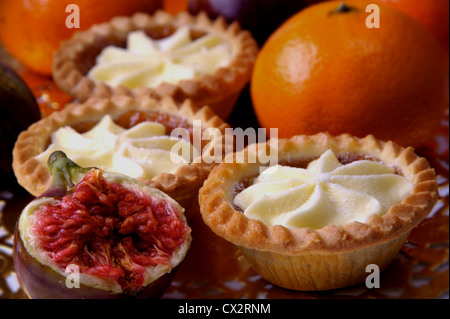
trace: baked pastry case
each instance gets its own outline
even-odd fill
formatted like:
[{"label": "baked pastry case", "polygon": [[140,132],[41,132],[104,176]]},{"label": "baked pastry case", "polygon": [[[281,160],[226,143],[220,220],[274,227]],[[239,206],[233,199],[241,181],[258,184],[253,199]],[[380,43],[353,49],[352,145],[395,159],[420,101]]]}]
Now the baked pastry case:
[{"label": "baked pastry case", "polygon": [[[235,246],[218,236],[204,223],[200,214],[194,214],[189,223],[193,231],[192,235],[193,239],[189,253],[177,271],[171,284],[162,297],[164,299],[364,299],[405,299],[416,298],[425,299],[448,298],[449,280],[448,258],[449,242],[449,115],[447,110],[435,138],[422,148],[415,150],[418,155],[426,158],[436,173],[439,191],[438,201],[431,213],[411,233],[390,266],[380,274],[380,288],[369,288],[362,284],[346,288],[315,292],[303,292],[284,289],[270,283],[261,277],[250,265]],[[0,299],[24,299],[28,297],[20,287],[14,268],[13,257],[13,241],[15,225],[22,210],[34,197],[18,185],[0,188]],[[60,101],[69,100],[56,86],[52,80],[30,74],[30,87],[37,96],[44,116],[62,108],[53,98]],[[228,121],[231,126],[244,128],[249,127],[257,128],[257,121],[251,107],[248,86],[243,91]],[[18,62],[14,60],[0,47],[0,61],[21,68]]]}]

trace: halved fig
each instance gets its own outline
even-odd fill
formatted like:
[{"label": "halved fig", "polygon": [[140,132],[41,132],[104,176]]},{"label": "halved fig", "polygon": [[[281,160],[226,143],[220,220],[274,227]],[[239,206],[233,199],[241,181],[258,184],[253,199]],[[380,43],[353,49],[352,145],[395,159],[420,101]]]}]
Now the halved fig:
[{"label": "halved fig", "polygon": [[66,157],[63,152],[58,151],[51,154],[48,164],[52,174],[52,186],[43,194],[28,204],[22,212],[16,227],[14,241],[14,262],[19,282],[27,295],[31,298],[156,298],[161,296],[170,284],[176,268],[184,258],[190,246],[191,240],[190,228],[187,224],[182,207],[165,193],[129,177],[95,168],[82,168]]}]

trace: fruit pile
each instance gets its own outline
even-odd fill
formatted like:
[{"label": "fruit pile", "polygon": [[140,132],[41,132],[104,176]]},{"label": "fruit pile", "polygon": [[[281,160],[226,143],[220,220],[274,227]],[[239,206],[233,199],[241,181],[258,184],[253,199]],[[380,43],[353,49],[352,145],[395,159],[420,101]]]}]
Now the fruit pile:
[{"label": "fruit pile", "polygon": [[[117,15],[129,15],[137,11],[152,12],[162,8],[174,12],[186,10],[194,14],[205,11],[212,17],[223,16],[229,21],[237,20],[255,36],[262,48],[251,83],[252,101],[259,125],[266,128],[277,127],[281,137],[325,131],[335,134],[346,132],[361,136],[374,133],[378,138],[394,140],[402,145],[422,146],[431,139],[448,104],[448,40],[449,2],[445,0],[422,1],[418,0],[377,0],[383,19],[383,25],[376,30],[365,27],[367,3],[350,1],[347,7],[353,9],[335,12],[339,4],[316,0],[271,2],[256,0],[246,1],[238,0],[226,1],[212,0],[168,1],[134,1],[132,6],[125,6],[120,0],[102,7],[102,0],[78,2],[82,20],[81,29],[87,29],[93,24],[106,21]],[[0,4],[0,40],[7,51],[30,69],[46,76],[44,77],[24,71],[24,79],[38,97],[44,116],[63,107],[69,98],[46,77],[51,76],[52,55],[62,41],[67,39],[77,30],[54,26],[64,23],[69,14],[65,10],[70,1],[57,1],[37,2],[31,6],[22,1],[2,0]],[[437,42],[443,50],[445,59],[441,58]],[[45,22],[41,18],[42,14],[46,16]]]},{"label": "fruit pile", "polygon": [[[54,55],[65,41],[78,36],[77,31],[91,29],[94,25],[109,21],[118,16],[130,16],[139,11],[152,16],[157,10],[197,15],[203,12],[220,25],[238,23],[256,39],[260,48],[247,87],[248,99],[258,125],[266,129],[277,128],[280,139],[302,134],[310,135],[322,132],[338,135],[345,133],[361,138],[371,134],[384,141],[391,140],[402,146],[424,147],[432,142],[448,108],[449,0],[402,0],[344,1],[305,0],[299,1],[227,0],[146,0],[132,1],[78,0],[74,9],[70,0],[27,1],[23,0],[0,0],[0,45],[21,65],[16,71],[0,63],[0,101],[1,119],[0,134],[2,138],[0,172],[10,177],[1,180],[10,188],[13,178],[11,153],[19,133],[40,119],[64,108],[73,98],[62,91],[52,79]],[[49,169],[56,174],[52,189],[42,198],[57,198],[57,207],[47,200],[39,201],[39,207],[28,208],[27,214],[38,212],[38,224],[32,231],[26,219],[17,231],[19,243],[16,248],[18,271],[22,276],[21,283],[37,293],[34,297],[48,296],[48,291],[34,290],[40,276],[49,276],[49,287],[59,290],[60,272],[48,270],[45,264],[54,262],[27,252],[29,232],[60,234],[66,226],[81,234],[74,239],[70,236],[55,238],[61,256],[76,256],[86,270],[87,282],[98,280],[103,291],[112,283],[127,292],[137,293],[154,278],[148,278],[148,266],[167,265],[178,249],[183,250],[176,263],[180,263],[189,247],[189,228],[179,205],[148,186],[127,179],[122,193],[118,196],[118,186],[100,178],[89,184],[95,200],[85,194],[80,195],[76,186],[81,180],[74,170],[80,168],[68,159],[64,168],[53,168],[54,162],[49,160]],[[73,207],[93,199],[93,204],[89,208],[99,223],[98,227],[113,235],[101,237],[96,243],[91,240],[101,232],[77,220],[76,226],[55,220],[46,225],[45,210],[53,211],[67,209],[73,216],[79,213]],[[114,229],[122,227],[128,220],[136,233],[127,238],[138,243],[125,246]],[[234,109],[235,116],[245,116],[245,97]],[[101,205],[112,204],[122,207],[112,222],[111,211]],[[125,198],[136,198],[131,208],[125,205]],[[47,236],[43,241],[51,255],[52,249]],[[75,242],[87,238],[82,249]],[[108,267],[98,267],[97,260],[107,263]],[[98,290],[93,293],[86,289],[87,296],[94,296]],[[30,272],[26,264],[33,260]],[[66,27],[78,22],[80,27]],[[72,241],[67,247],[59,243]],[[116,271],[115,275],[108,274],[111,268]]]}]

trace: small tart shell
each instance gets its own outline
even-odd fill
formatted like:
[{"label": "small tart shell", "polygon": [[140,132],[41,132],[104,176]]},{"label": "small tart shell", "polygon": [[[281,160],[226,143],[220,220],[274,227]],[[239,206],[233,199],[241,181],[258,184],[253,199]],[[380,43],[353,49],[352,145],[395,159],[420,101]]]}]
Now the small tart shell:
[{"label": "small tart shell", "polygon": [[[183,104],[178,104],[169,97],[158,100],[147,97],[134,98],[126,95],[115,95],[111,99],[91,98],[82,104],[72,103],[59,112],[55,112],[33,124],[19,135],[13,150],[13,169],[19,184],[34,196],[40,196],[51,184],[51,175],[48,168],[34,158],[45,151],[50,142],[52,133],[61,127],[68,126],[72,127],[76,130],[86,130],[96,124],[108,113],[113,120],[130,111],[156,112],[162,114],[167,114],[186,121],[191,124],[195,120],[201,120],[202,129],[215,128],[224,134],[225,128],[230,127],[222,120],[208,107],[196,108],[191,101],[187,100]],[[159,189],[180,203],[189,214],[189,205],[198,203],[197,199],[198,191],[214,165],[215,161],[210,160],[205,162],[203,157],[201,161],[180,166],[175,173],[161,173],[150,180],[144,180],[150,185]]]},{"label": "small tart shell", "polygon": [[[238,246],[243,254],[260,275],[272,283],[285,288],[306,291],[335,289],[360,283],[368,276],[365,268],[370,264],[376,264],[383,270],[396,255],[412,229],[428,216],[437,201],[438,189],[435,173],[426,159],[415,154],[412,148],[402,148],[392,142],[383,142],[370,135],[362,139],[346,135],[334,137],[324,133],[310,136],[296,136],[290,139],[271,140],[263,144],[253,144],[242,152],[234,155],[234,161],[226,157],[225,162],[215,167],[201,189],[199,195],[201,214],[206,224],[218,235]],[[333,150],[339,159],[367,159],[380,161],[396,170],[413,183],[413,190],[400,204],[392,206],[384,216],[372,216],[367,223],[352,222],[340,227],[332,225],[317,230],[305,227],[301,228],[287,228],[281,225],[269,226],[257,220],[248,218],[233,205],[236,187],[246,179],[257,176],[261,168],[268,165],[257,160],[261,157],[256,155],[256,161],[249,161],[249,156],[262,151],[268,155],[270,146],[278,148],[278,163],[289,165],[301,162],[305,164],[317,158],[328,149]]]},{"label": "small tart shell", "polygon": [[[85,101],[92,96],[108,98],[114,94],[126,91],[136,93],[147,94],[154,98],[160,98],[164,96],[170,96],[179,103],[188,98],[200,106],[209,105],[222,119],[227,119],[233,109],[234,105],[242,90],[249,81],[258,50],[256,42],[248,31],[243,31],[238,23],[227,24],[223,17],[212,21],[203,12],[196,17],[184,12],[174,16],[160,10],[152,15],[138,13],[130,17],[117,17],[106,23],[96,25],[85,31],[76,33],[72,38],[62,44],[54,56],[53,65],[53,78],[57,85],[71,96],[81,101]],[[177,85],[162,83],[154,88],[147,88],[141,87],[131,90],[122,86],[112,87],[103,82],[96,82],[86,76],[89,71],[95,64],[95,59],[107,45],[125,46],[128,33],[137,30],[144,30],[149,34],[159,38],[168,36],[174,29],[188,24],[192,31],[209,34],[215,34],[223,38],[231,47],[234,53],[234,57],[228,66],[217,69],[214,73],[200,76],[195,79],[181,80]]]}]

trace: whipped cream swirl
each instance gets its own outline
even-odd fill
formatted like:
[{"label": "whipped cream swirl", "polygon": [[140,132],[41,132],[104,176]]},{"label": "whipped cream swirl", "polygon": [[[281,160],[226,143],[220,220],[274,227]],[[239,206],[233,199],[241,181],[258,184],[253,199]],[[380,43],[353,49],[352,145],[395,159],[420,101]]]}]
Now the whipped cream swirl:
[{"label": "whipped cream swirl", "polygon": [[[51,143],[47,149],[35,158],[45,165],[51,153],[56,150],[63,150],[74,162],[83,167],[97,167],[109,171],[123,174],[136,178],[150,179],[161,173],[174,173],[182,165],[192,162],[199,154],[198,150],[188,141],[168,136],[165,128],[161,123],[145,121],[129,129],[125,129],[114,123],[109,115],[105,115],[100,122],[90,130],[84,133],[79,133],[69,126],[60,128],[51,134]],[[191,152],[173,152],[174,149],[187,149]]]},{"label": "whipped cream swirl", "polygon": [[400,203],[406,195],[412,191],[412,183],[404,177],[396,174],[394,169],[389,167],[382,163],[368,160],[358,160],[345,165],[341,164],[333,152],[329,149],[317,159],[309,163],[306,169],[277,165],[271,166],[265,170],[254,180],[253,184],[238,194],[234,200],[234,204],[241,209],[248,218],[257,219],[268,225],[283,225],[290,228],[297,227],[309,227],[315,229],[320,229],[327,225],[342,225],[355,221],[364,223],[371,215],[384,215],[391,206]]},{"label": "whipped cream swirl", "polygon": [[164,82],[175,84],[184,79],[193,79],[203,74],[212,74],[216,69],[228,65],[232,58],[231,48],[220,36],[209,34],[192,40],[188,26],[178,28],[171,36],[157,40],[150,38],[145,32],[140,30],[129,33],[127,37],[127,48],[109,46],[103,49],[96,61],[96,65],[89,71],[88,76],[95,81],[101,81],[113,86],[122,85],[130,89],[140,86],[155,87]]}]

